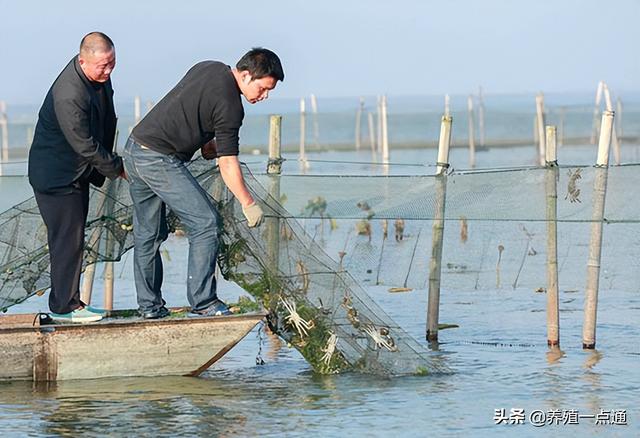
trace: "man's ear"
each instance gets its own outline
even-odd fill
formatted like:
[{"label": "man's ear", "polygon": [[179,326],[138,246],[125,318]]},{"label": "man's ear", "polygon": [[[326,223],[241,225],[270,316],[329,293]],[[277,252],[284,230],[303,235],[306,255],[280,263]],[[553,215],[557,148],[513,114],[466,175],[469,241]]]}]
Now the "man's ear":
[{"label": "man's ear", "polygon": [[243,82],[246,86],[247,85],[251,82],[252,78],[250,73],[248,71],[244,71],[243,74]]}]

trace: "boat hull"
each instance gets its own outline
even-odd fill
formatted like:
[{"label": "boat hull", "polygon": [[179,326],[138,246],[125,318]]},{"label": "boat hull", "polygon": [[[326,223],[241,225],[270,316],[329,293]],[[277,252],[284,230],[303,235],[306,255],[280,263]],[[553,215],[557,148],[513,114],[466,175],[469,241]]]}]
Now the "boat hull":
[{"label": "boat hull", "polygon": [[126,319],[109,319],[93,324],[31,325],[36,315],[13,315],[0,318],[0,380],[32,380],[37,382],[110,377],[177,375],[197,376],[220,358],[243,338],[264,318],[265,314],[245,314],[219,317],[182,318],[167,318],[158,320]]}]

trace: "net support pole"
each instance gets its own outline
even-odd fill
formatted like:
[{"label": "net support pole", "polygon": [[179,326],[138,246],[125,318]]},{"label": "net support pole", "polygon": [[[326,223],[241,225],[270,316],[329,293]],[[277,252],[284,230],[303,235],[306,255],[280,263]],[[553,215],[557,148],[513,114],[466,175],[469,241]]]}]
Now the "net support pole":
[{"label": "net support pole", "polygon": [[[280,201],[280,175],[282,170],[281,143],[281,129],[282,115],[271,115],[270,120],[269,147],[269,162],[267,168],[270,182],[268,188],[269,194],[278,204]],[[268,261],[272,269],[277,272],[279,264],[279,251],[280,221],[278,217],[273,216],[265,218]]]},{"label": "net support pole", "polygon": [[598,127],[600,116],[599,118],[600,112],[600,105],[602,98],[604,85],[604,81],[599,81],[596,92],[593,114],[593,124],[590,141],[591,144],[595,144],[598,136]]},{"label": "net support pole", "polygon": [[587,267],[587,280],[585,292],[585,306],[583,330],[583,349],[594,349],[596,342],[596,322],[602,239],[604,212],[608,173],[609,153],[611,141],[614,116],[614,111],[605,110],[602,115],[594,183],[592,213],[591,234]]},{"label": "net support pole", "polygon": [[[89,257],[86,261],[86,266],[83,274],[81,290],[80,291],[81,301],[88,305],[91,301],[95,275],[97,256],[101,243],[102,232],[100,227],[96,227],[91,232],[87,245],[91,250]],[[99,198],[96,213],[96,217],[100,217],[103,213],[107,197],[104,191],[98,194]]]},{"label": "net support pole", "polygon": [[141,119],[141,100],[139,96],[135,96],[134,99],[134,125],[137,125]]},{"label": "net support pole", "polygon": [[382,117],[381,100],[381,96],[377,96],[377,114],[376,112],[377,118],[376,131],[377,139],[376,144],[377,148],[376,151],[381,154],[382,152]]},{"label": "net support pole", "polygon": [[559,173],[557,162],[557,131],[555,126],[546,126],[546,173],[545,177],[546,199],[547,239],[547,340],[548,346],[553,347],[559,346],[559,303],[557,245],[557,184]]},{"label": "net support pole", "polygon": [[432,252],[430,262],[426,336],[426,340],[430,342],[437,342],[438,338],[439,305],[440,299],[441,267],[443,244],[447,175],[446,173],[449,165],[449,151],[451,138],[452,118],[449,114],[442,117],[438,151],[437,169],[435,178],[436,192],[435,209],[432,230]]},{"label": "net support pole", "polygon": [[383,95],[381,99],[381,112],[382,134],[382,161],[385,165],[389,163],[389,159],[390,155],[389,151],[388,130],[388,121],[387,100],[387,96]]},{"label": "net support pole", "polygon": [[361,149],[362,137],[361,133],[362,117],[363,112],[364,108],[364,98],[360,96],[358,108],[356,112],[355,129],[355,148],[357,152]]},{"label": "net support pole", "polygon": [[[615,165],[619,165],[621,161],[620,150],[620,145],[617,133],[616,125],[619,123],[619,117],[616,117],[615,123],[611,133],[612,137],[612,141],[614,161]],[[614,111],[611,96],[608,87],[605,82],[603,87],[605,100],[606,109],[609,111]]]},{"label": "net support pole", "polygon": [[376,152],[377,150],[375,132],[375,125],[373,115],[370,111],[367,114],[369,137],[370,146],[372,155],[372,161],[376,161]]},{"label": "net support pole", "polygon": [[480,146],[483,147],[485,146],[485,115],[484,100],[482,87],[479,87],[478,98],[479,103],[478,107],[479,117],[479,126]]},{"label": "net support pole", "polygon": [[313,115],[314,143],[317,150],[319,147],[319,131],[318,112],[317,99],[315,95],[311,94],[310,98],[310,102]]},{"label": "net support pole", "polygon": [[536,123],[538,143],[538,161],[539,165],[544,165],[545,163],[546,136],[545,131],[545,126],[544,101],[544,96],[542,93],[538,93],[535,100],[536,104]]},{"label": "net support pole", "polygon": [[6,113],[7,109],[5,101],[0,101],[0,128],[1,150],[1,159],[2,163],[0,163],[0,175],[2,175],[2,165],[8,162],[9,158],[9,152],[8,129],[8,118]]},{"label": "net support pole", "polygon": [[305,99],[301,97],[300,102],[300,131],[299,154],[300,166],[303,172],[304,171],[309,168],[309,164],[307,160],[305,149],[306,135],[306,114]]},{"label": "net support pole", "polygon": [[467,100],[468,114],[468,133],[469,155],[469,164],[470,168],[475,168],[475,140],[474,121],[474,117],[473,96],[469,95]]},{"label": "net support pole", "polygon": [[[104,269],[104,287],[103,308],[109,311],[113,310],[114,284],[114,261],[106,261]],[[117,184],[117,180],[107,180],[105,189],[106,193],[106,199],[104,209],[106,218],[113,218],[114,212],[114,195],[115,189],[114,185]],[[114,237],[111,231],[107,228],[106,232],[105,245],[107,258],[114,259]]]}]

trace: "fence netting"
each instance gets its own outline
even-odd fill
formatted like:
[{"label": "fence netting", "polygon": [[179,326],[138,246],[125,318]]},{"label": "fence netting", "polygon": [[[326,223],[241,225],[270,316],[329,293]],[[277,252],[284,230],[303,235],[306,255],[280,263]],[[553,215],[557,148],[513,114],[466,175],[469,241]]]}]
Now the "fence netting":
[{"label": "fence netting", "polygon": [[[577,291],[584,288],[592,225],[604,221],[600,289],[636,290],[639,278],[640,248],[637,244],[640,213],[632,197],[640,181],[639,165],[612,166],[608,168],[586,167],[515,168],[506,170],[453,172],[445,176],[363,176],[253,175],[245,168],[245,177],[255,198],[262,204],[266,217],[264,226],[248,229],[239,205],[226,189],[216,168],[209,162],[199,159],[190,164],[190,170],[218,205],[223,222],[219,264],[223,275],[248,291],[270,311],[269,324],[282,337],[296,347],[318,372],[331,373],[354,369],[383,375],[447,372],[436,353],[430,353],[397,324],[366,294],[365,285],[382,285],[392,291],[426,288],[429,278],[434,220],[446,186],[441,288],[445,292],[459,290],[519,289],[545,292],[550,223],[557,224],[557,250],[560,290]],[[4,310],[49,287],[49,261],[45,229],[33,197],[0,214],[0,309]],[[85,264],[117,259],[132,246],[132,206],[127,183],[119,179],[92,191],[86,231]],[[606,206],[603,220],[593,216],[594,185],[607,174]],[[181,227],[179,220],[169,213],[169,226],[174,230]]]}]

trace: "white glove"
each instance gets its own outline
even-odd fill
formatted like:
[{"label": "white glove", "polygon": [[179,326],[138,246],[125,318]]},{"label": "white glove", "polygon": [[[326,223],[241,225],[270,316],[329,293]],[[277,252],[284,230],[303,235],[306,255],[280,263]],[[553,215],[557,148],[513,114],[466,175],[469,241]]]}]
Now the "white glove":
[{"label": "white glove", "polygon": [[253,203],[246,207],[242,207],[242,211],[247,220],[247,225],[250,227],[254,227],[258,226],[262,223],[264,215],[263,211],[257,203],[253,202]]}]

